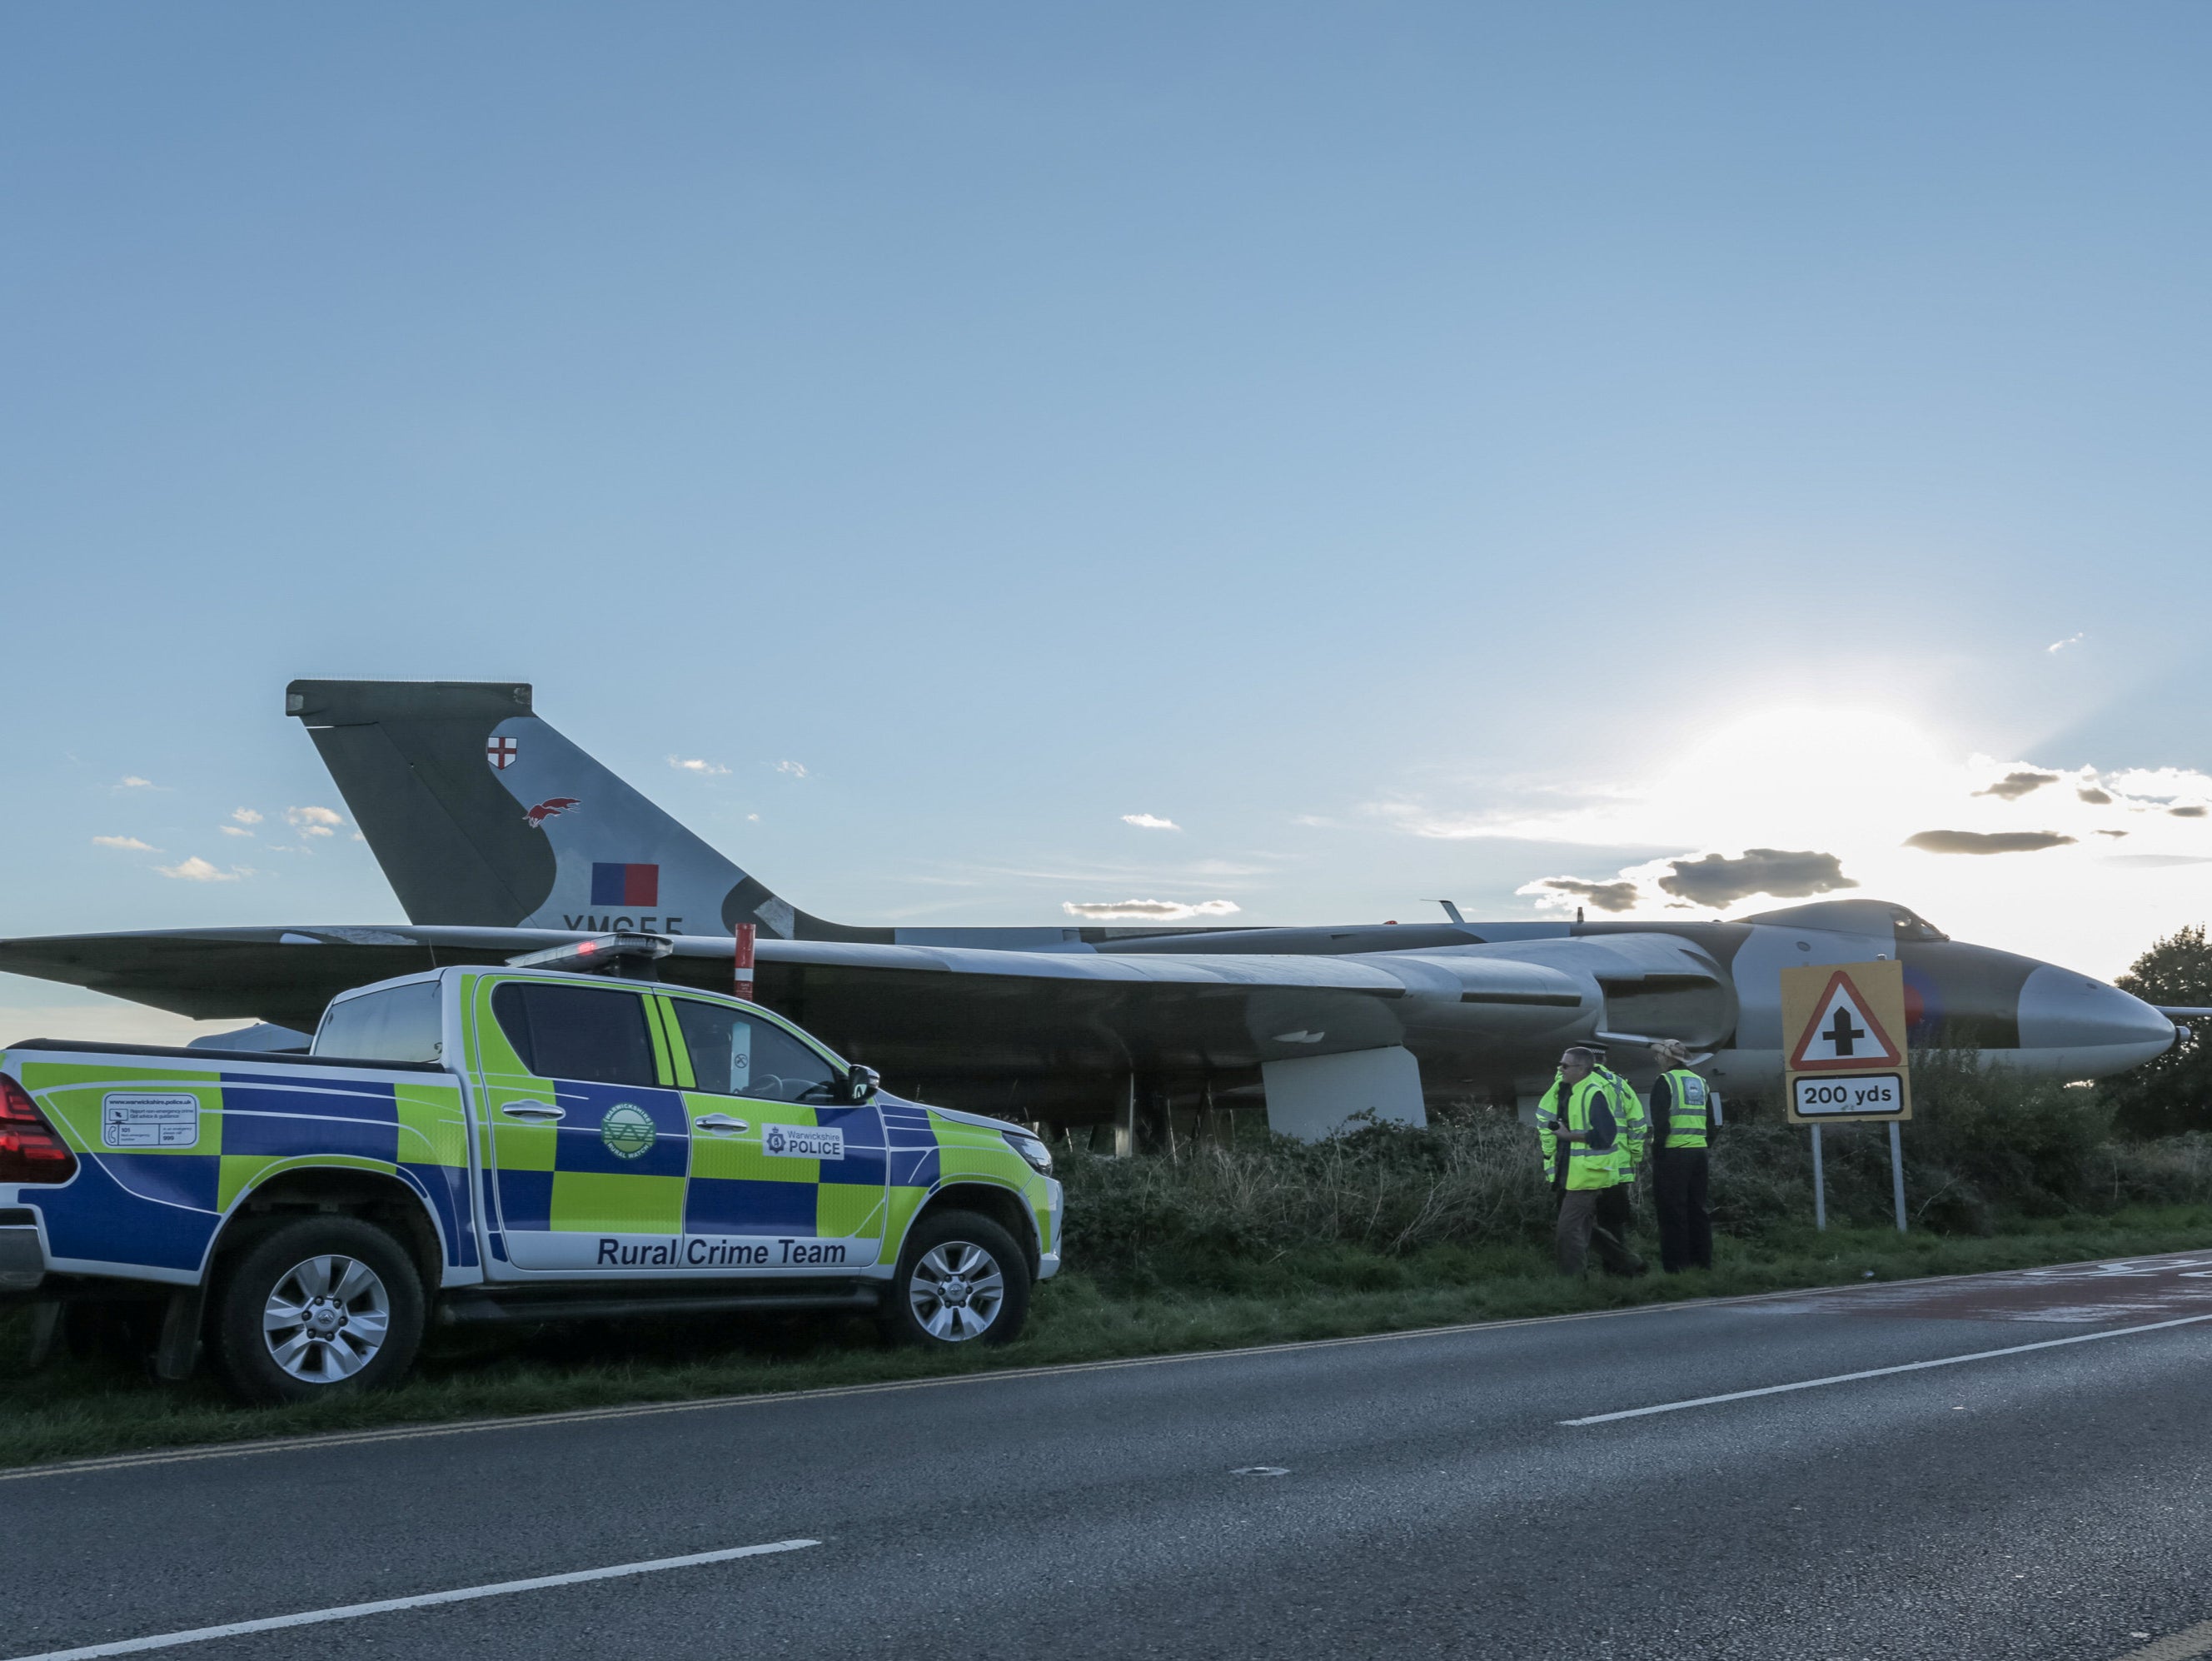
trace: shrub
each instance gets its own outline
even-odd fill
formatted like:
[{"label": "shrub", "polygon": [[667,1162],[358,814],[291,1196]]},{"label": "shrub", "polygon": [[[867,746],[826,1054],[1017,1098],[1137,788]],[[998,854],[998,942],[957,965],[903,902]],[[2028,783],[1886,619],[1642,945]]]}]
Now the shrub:
[{"label": "shrub", "polygon": [[1552,1205],[1541,1176],[1534,1135],[1508,1115],[1482,1110],[1420,1129],[1374,1123],[1314,1145],[1277,1135],[1231,1149],[1204,1148],[1170,1158],[1109,1159],[1078,1152],[1064,1157],[1060,1172],[1067,1189],[1067,1228],[1084,1267],[1095,1273],[1142,1281],[1189,1278],[1194,1260],[1209,1256],[1268,1257],[1316,1245],[1346,1245],[1386,1256],[1400,1256],[1436,1244],[1474,1245],[1524,1239],[1549,1230]]},{"label": "shrub", "polygon": [[[1344,1251],[1388,1259],[1440,1249],[1522,1248],[1548,1240],[1556,1203],[1542,1180],[1534,1134],[1508,1113],[1480,1109],[1448,1114],[1424,1129],[1369,1123],[1317,1145],[1267,1135],[1171,1155],[1115,1159],[1072,1150],[1061,1154],[1072,1265],[1121,1285],[1245,1285],[1254,1267],[1340,1253],[1328,1274],[1341,1279]],[[1914,1056],[1915,1119],[1904,1129],[1908,1217],[1913,1226],[1942,1233],[1988,1234],[2008,1219],[2109,1213],[2135,1203],[2212,1203],[2212,1133],[2144,1142],[2113,1138],[2110,1109],[2100,1092],[2022,1080],[1965,1051],[1929,1051]],[[1810,1141],[1803,1129],[1755,1118],[1724,1127],[1713,1148],[1711,1195],[1717,1227],[1743,1238],[1804,1228],[1812,1217]],[[1883,1223],[1893,1214],[1887,1134],[1879,1126],[1832,1128],[1823,1135],[1829,1215],[1838,1223]],[[1638,1203],[1644,1232],[1651,1227],[1648,1196]]]}]

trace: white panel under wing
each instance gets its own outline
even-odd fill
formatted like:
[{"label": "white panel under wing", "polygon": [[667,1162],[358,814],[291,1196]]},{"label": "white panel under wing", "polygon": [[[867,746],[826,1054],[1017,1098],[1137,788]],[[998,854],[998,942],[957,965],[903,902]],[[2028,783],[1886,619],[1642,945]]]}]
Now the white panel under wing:
[{"label": "white panel under wing", "polygon": [[1412,1052],[1400,1045],[1298,1059],[1266,1062],[1261,1068],[1270,1129],[1310,1141],[1318,1141],[1345,1129],[1347,1121],[1370,1110],[1377,1121],[1422,1127],[1426,1124],[1419,1062]]}]

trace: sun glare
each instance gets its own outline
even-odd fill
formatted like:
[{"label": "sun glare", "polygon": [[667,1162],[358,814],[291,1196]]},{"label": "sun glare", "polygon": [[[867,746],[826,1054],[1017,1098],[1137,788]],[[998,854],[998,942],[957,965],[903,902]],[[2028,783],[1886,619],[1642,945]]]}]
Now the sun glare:
[{"label": "sun glare", "polygon": [[1664,794],[1702,800],[1704,831],[1714,846],[1780,845],[1832,849],[1840,844],[1903,838],[1935,802],[1957,793],[1960,768],[1911,720],[1889,711],[1860,707],[1788,705],[1741,715],[1708,732],[1668,770]]}]

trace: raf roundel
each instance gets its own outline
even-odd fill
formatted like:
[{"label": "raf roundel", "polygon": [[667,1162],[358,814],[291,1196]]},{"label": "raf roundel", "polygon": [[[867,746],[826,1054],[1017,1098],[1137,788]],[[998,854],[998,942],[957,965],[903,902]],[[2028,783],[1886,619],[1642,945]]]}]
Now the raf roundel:
[{"label": "raf roundel", "polygon": [[657,1129],[651,1116],[635,1103],[618,1103],[608,1110],[602,1120],[601,1135],[604,1144],[617,1157],[627,1160],[640,1158],[653,1147],[657,1138]]}]

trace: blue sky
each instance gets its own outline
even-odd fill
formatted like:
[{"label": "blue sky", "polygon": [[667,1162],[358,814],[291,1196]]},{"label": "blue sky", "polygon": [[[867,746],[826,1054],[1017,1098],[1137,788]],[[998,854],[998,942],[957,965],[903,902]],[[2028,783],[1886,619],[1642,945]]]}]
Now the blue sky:
[{"label": "blue sky", "polygon": [[[0,545],[6,548],[7,932],[395,917],[396,905],[350,824],[287,825],[286,809],[343,808],[280,698],[293,675],[530,678],[543,713],[801,905],[848,921],[1060,922],[1069,904],[1224,902],[1258,923],[1417,916],[1439,894],[1492,916],[1571,902],[1546,878],[1632,885],[1626,915],[1664,915],[1671,860],[1803,851],[1961,934],[2107,972],[2212,902],[2212,793],[2205,646],[2212,12],[2188,5],[779,7],[480,5],[339,11],[258,5],[13,8],[0,21]],[[1901,846],[1924,829],[2073,837],[2031,852],[1943,855]],[[10,980],[0,1010],[82,1008],[84,995]],[[2019,771],[2051,775],[2021,794],[1976,794]]]}]

